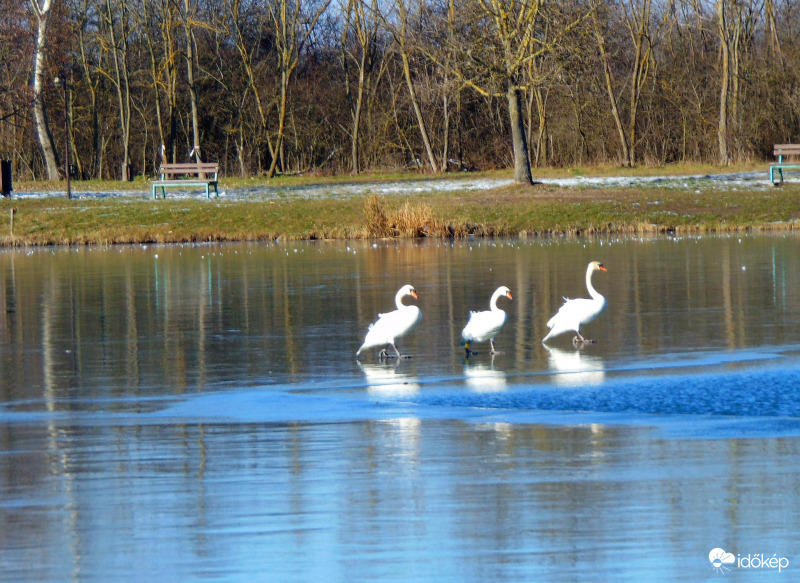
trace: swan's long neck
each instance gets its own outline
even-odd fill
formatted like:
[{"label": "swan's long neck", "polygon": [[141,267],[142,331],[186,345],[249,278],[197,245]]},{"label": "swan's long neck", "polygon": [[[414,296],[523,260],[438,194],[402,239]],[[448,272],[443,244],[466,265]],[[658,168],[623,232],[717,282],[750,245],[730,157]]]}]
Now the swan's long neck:
[{"label": "swan's long neck", "polygon": [[593,266],[590,265],[586,273],[586,286],[589,293],[592,298],[598,300],[604,300],[604,296],[599,293],[593,286],[592,281],[592,277],[594,270]]},{"label": "swan's long neck", "polygon": [[408,294],[405,289],[402,289],[397,292],[395,299],[395,301],[397,309],[402,309],[408,306],[402,303],[402,299]]},{"label": "swan's long neck", "polygon": [[499,298],[505,295],[504,291],[501,289],[497,289],[494,293],[490,301],[490,309],[493,311],[498,311],[497,302]]}]

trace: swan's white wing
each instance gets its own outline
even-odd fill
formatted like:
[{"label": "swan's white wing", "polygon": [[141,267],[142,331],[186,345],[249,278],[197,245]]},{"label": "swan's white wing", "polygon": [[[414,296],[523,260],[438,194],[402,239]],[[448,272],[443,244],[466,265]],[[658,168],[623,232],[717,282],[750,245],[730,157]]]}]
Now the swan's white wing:
[{"label": "swan's white wing", "polygon": [[363,344],[358,350],[357,354],[369,348],[386,346],[388,344],[394,344],[396,339],[408,333],[418,324],[421,319],[421,310],[416,306],[410,305],[397,310],[379,315],[379,319],[370,325]]},{"label": "swan's white wing", "polygon": [[546,323],[550,330],[543,340],[544,343],[550,338],[566,332],[571,331],[580,335],[580,326],[594,320],[605,308],[605,298],[594,289],[591,282],[592,273],[596,270],[606,270],[601,263],[595,261],[588,265],[586,273],[586,286],[592,299],[579,298],[575,299],[564,298],[565,302],[555,315]]},{"label": "swan's white wing", "polygon": [[483,342],[492,339],[501,331],[505,324],[507,317],[505,311],[498,310],[493,311],[471,312],[469,320],[462,332],[462,340],[465,342]]},{"label": "swan's white wing", "polygon": [[554,316],[548,321],[547,325],[550,331],[546,336],[544,340],[551,338],[566,332],[572,332],[579,333],[580,326],[588,323],[594,320],[603,310],[605,306],[605,300],[579,298],[567,300]]}]

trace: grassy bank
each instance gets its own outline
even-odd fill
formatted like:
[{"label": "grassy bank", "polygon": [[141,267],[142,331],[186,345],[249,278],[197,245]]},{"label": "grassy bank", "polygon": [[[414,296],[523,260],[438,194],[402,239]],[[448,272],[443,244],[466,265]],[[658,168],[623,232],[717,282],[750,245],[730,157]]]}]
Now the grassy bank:
[{"label": "grassy bank", "polygon": [[[392,237],[526,236],[556,233],[597,233],[714,232],[753,229],[792,229],[800,224],[800,184],[787,184],[779,188],[756,185],[749,189],[640,186],[621,188],[564,188],[542,185],[523,187],[515,185],[479,191],[432,192],[378,196],[369,194],[340,198],[305,199],[286,196],[273,200],[223,198],[207,200],[200,194],[189,198],[148,199],[149,184],[145,183],[77,183],[80,191],[119,191],[129,187],[141,194],[109,197],[85,197],[69,200],[57,194],[64,185],[15,185],[15,194],[52,188],[54,196],[0,200],[0,245],[104,244],[129,243]],[[231,189],[254,186],[252,181],[223,180],[221,187]],[[283,178],[281,185],[308,184],[316,180]],[[698,167],[681,169],[673,174],[708,173]],[[585,174],[603,175],[606,170],[596,169]],[[656,168],[650,174],[666,174],[671,172]],[[372,176],[371,181],[388,179]]]}]

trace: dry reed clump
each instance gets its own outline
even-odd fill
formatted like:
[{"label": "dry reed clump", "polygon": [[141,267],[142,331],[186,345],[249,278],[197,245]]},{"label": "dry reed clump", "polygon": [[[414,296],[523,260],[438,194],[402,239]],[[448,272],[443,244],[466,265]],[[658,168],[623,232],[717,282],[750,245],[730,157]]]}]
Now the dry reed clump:
[{"label": "dry reed clump", "polygon": [[364,208],[366,221],[366,230],[369,237],[392,237],[413,238],[431,236],[447,236],[451,233],[444,224],[435,218],[432,208],[428,204],[406,202],[400,209],[394,212],[388,212],[383,202],[377,195],[373,194],[365,202]]},{"label": "dry reed clump", "polygon": [[383,203],[377,195],[374,194],[366,199],[364,206],[367,233],[369,237],[385,237],[390,236],[389,221]]}]

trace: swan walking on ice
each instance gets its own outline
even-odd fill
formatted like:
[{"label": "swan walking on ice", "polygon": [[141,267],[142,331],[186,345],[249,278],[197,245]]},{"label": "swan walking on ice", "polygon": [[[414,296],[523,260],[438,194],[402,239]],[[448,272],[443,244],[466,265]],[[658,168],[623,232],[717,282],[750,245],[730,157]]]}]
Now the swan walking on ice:
[{"label": "swan walking on ice", "polygon": [[493,294],[490,301],[490,311],[470,312],[469,320],[462,332],[462,344],[465,348],[467,358],[474,352],[469,349],[472,342],[482,342],[489,341],[491,348],[491,355],[496,353],[493,341],[495,337],[504,327],[507,317],[506,312],[497,307],[498,298],[506,296],[509,300],[513,299],[510,289],[505,286],[501,286]]},{"label": "swan walking on ice", "polygon": [[366,348],[383,347],[379,354],[381,358],[392,357],[386,353],[386,345],[393,347],[398,359],[403,357],[395,345],[396,339],[406,334],[415,328],[421,319],[421,311],[417,305],[405,305],[401,302],[407,295],[417,300],[418,296],[414,287],[408,284],[399,289],[395,297],[396,310],[378,315],[378,320],[370,325],[363,344],[356,353],[357,358]]},{"label": "swan walking on ice", "polygon": [[565,298],[565,302],[555,315],[547,322],[549,332],[541,342],[546,343],[549,339],[566,332],[575,332],[576,336],[572,339],[574,344],[590,343],[595,341],[585,339],[580,333],[580,326],[591,322],[599,316],[606,306],[606,300],[603,295],[596,291],[592,284],[592,276],[595,271],[607,271],[603,264],[597,261],[592,261],[588,266],[586,272],[586,285],[591,299],[585,298],[571,299]]}]

